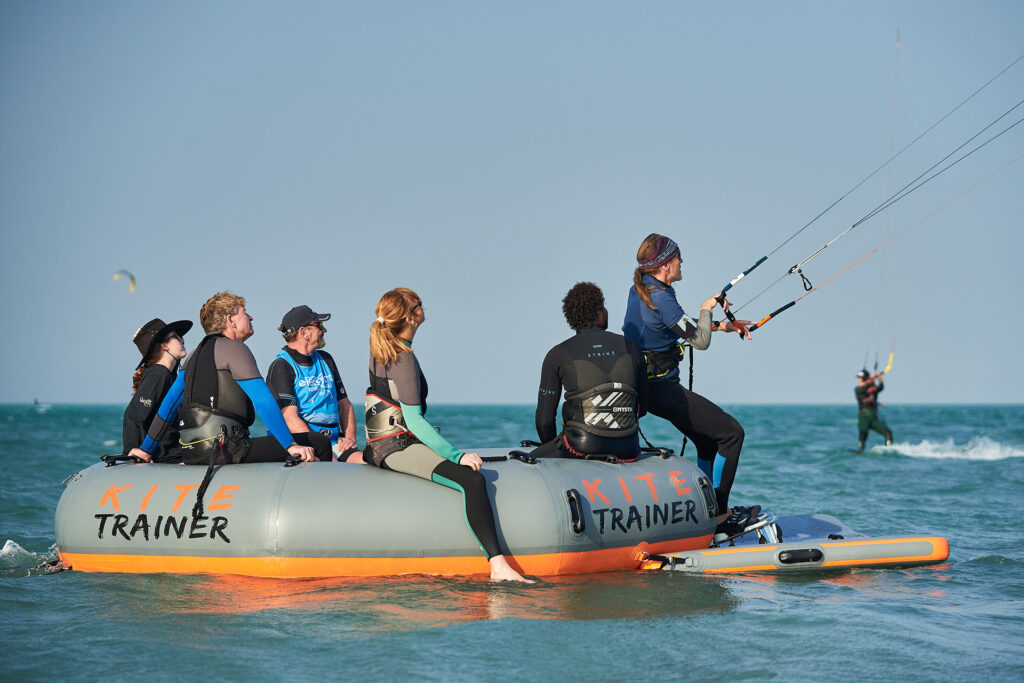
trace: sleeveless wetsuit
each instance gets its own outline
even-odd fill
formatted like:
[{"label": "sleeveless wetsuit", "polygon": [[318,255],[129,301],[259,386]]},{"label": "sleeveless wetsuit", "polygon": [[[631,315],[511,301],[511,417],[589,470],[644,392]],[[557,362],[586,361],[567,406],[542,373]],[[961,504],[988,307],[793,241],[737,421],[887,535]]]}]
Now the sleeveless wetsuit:
[{"label": "sleeveless wetsuit", "polygon": [[[647,382],[644,362],[636,343],[597,327],[589,327],[577,331],[576,335],[553,347],[545,357],[542,368],[535,419],[537,432],[542,445],[531,453],[536,457],[560,457],[610,456],[620,460],[633,460],[639,455],[638,420],[647,410]],[[563,387],[566,399],[562,406],[563,420],[561,432],[556,433],[555,418]]]},{"label": "sleeveless wetsuit", "polygon": [[694,348],[705,349],[710,345],[711,313],[702,309],[698,324],[689,319],[678,303],[673,288],[646,274],[642,283],[652,287],[650,294],[654,310],[645,305],[634,287],[630,287],[623,330],[626,337],[636,342],[646,355],[651,354],[659,362],[648,362],[649,390],[648,412],[668,420],[696,446],[699,468],[712,477],[716,453],[723,456],[724,462],[716,491],[717,504],[720,513],[728,510],[728,499],[732,487],[745,434],[738,421],[706,398],[681,386],[679,381],[678,356],[674,366],[665,371],[665,354],[657,355],[661,352],[670,352],[681,337]]},{"label": "sleeveless wetsuit", "polygon": [[[286,448],[294,443],[313,447],[318,459],[331,461],[330,442],[319,433],[290,434],[274,399],[261,376],[252,353],[244,343],[215,334],[206,336],[186,360],[183,369],[166,395],[141,447],[145,451],[152,454],[156,443],[162,439],[166,430],[177,424],[179,431],[179,443],[170,450],[169,456],[179,458],[189,464],[206,464],[215,446],[221,425],[228,436],[216,460],[220,464],[283,461],[288,455]],[[249,431],[257,413],[273,436],[250,438]],[[191,380],[191,386],[186,388],[186,378]]]},{"label": "sleeveless wetsuit", "polygon": [[412,350],[398,354],[398,358],[387,366],[382,366],[371,356],[369,363],[370,386],[367,391],[367,414],[366,421],[367,443],[364,453],[365,462],[381,468],[412,475],[438,483],[463,494],[466,518],[469,528],[488,559],[502,554],[498,543],[492,508],[486,490],[486,482],[482,474],[458,463],[464,453],[447,442],[424,418],[426,412],[427,382]]}]

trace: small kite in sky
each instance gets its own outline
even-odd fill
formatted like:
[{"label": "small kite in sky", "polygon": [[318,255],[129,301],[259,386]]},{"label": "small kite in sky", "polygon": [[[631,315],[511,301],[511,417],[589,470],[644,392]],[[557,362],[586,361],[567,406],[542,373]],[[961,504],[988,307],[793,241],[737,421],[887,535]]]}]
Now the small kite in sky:
[{"label": "small kite in sky", "polygon": [[128,271],[123,269],[118,271],[113,274],[113,278],[115,281],[119,279],[121,275],[127,276],[129,283],[129,291],[133,293],[136,287],[136,281],[134,275]]}]

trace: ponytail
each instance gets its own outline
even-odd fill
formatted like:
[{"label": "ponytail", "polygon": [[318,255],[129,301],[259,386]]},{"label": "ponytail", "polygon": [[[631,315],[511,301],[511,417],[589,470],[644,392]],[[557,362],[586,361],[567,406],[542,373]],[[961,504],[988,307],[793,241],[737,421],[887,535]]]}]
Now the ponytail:
[{"label": "ponytail", "polygon": [[[650,293],[652,289],[664,289],[655,285],[650,286],[643,283],[643,276],[655,272],[657,267],[652,268],[648,267],[639,266],[635,269],[633,280],[636,291],[643,303],[649,308],[653,310],[657,307],[652,303]],[[647,262],[654,256],[658,248],[660,235],[654,234],[650,234],[641,244],[637,253],[637,261],[641,263]]]}]

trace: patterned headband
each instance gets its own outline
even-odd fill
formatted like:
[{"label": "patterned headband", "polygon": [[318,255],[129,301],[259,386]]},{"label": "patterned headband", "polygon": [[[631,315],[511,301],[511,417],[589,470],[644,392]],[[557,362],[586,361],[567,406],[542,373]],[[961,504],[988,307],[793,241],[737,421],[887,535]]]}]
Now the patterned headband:
[{"label": "patterned headband", "polygon": [[637,260],[641,268],[645,270],[651,270],[656,269],[670,261],[673,258],[679,255],[679,249],[677,243],[668,237],[654,233],[644,240],[654,237],[657,238],[655,250],[651,258],[645,261],[641,260],[638,256]]}]

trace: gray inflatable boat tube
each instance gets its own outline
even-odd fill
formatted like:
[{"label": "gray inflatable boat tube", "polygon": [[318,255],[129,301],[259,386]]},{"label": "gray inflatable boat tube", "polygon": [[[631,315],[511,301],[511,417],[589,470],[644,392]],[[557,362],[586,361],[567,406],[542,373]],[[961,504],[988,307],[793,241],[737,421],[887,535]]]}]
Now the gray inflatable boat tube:
[{"label": "gray inflatable boat tube", "polygon": [[[289,467],[277,463],[229,465],[217,468],[204,496],[202,516],[191,515],[206,467],[159,464],[96,464],[70,477],[55,512],[56,544],[65,567],[82,571],[129,572],[218,573],[268,577],[380,576],[405,574],[488,575],[489,565],[467,526],[460,493],[425,480],[364,465],[315,462]],[[509,457],[508,449],[480,449],[500,543],[511,564],[522,573],[543,576],[639,568],[645,555],[708,548],[715,527],[712,485],[694,464],[678,456],[645,455],[632,464],[545,458],[533,464]]]}]

